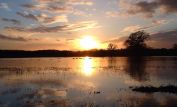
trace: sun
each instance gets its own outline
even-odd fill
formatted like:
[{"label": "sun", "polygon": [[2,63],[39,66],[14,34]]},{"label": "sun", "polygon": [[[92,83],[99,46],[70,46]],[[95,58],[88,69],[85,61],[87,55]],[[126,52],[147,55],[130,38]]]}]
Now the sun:
[{"label": "sun", "polygon": [[98,42],[91,36],[88,35],[86,36],[80,40],[80,47],[85,50],[88,50],[98,48]]}]

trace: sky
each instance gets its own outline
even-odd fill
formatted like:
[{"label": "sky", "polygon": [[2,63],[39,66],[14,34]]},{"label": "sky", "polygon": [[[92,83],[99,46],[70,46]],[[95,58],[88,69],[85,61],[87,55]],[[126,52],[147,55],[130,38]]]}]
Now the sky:
[{"label": "sky", "polygon": [[[177,43],[177,0],[0,0],[0,49],[35,50],[49,49],[66,50],[84,50],[84,49],[79,42],[83,42],[84,37],[89,36],[96,42],[98,49],[105,49],[109,43],[113,43],[117,45],[118,48],[124,48],[123,44],[126,39],[130,34],[139,30],[143,30],[147,32],[151,35],[151,39],[146,43],[150,46],[156,48],[171,48],[174,43]],[[86,45],[89,44],[87,41],[85,44]],[[95,42],[91,42],[91,44]]]}]

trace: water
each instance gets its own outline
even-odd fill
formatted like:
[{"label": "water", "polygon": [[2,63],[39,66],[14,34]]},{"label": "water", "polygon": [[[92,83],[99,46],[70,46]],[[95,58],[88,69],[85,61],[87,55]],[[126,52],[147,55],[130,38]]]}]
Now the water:
[{"label": "water", "polygon": [[177,85],[177,57],[156,57],[132,58],[123,57],[109,58],[98,58],[85,57],[81,58],[24,58],[20,59],[16,58],[8,59],[0,59],[0,107],[159,107],[177,107],[177,95],[173,94],[159,92],[150,94],[145,93],[133,92],[129,87],[142,86],[147,86],[151,85],[153,86],[170,85]]}]

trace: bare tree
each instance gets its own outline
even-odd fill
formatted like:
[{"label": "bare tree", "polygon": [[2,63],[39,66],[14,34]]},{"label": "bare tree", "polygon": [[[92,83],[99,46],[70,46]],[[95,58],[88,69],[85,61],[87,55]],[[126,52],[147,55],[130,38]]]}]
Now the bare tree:
[{"label": "bare tree", "polygon": [[139,49],[146,48],[146,45],[145,40],[146,42],[149,38],[150,40],[150,35],[147,33],[143,31],[138,31],[134,33],[131,33],[127,40],[126,40],[124,44],[126,45],[127,49]]},{"label": "bare tree", "polygon": [[117,45],[113,44],[114,43],[109,43],[107,49],[108,50],[116,50],[117,49]]}]

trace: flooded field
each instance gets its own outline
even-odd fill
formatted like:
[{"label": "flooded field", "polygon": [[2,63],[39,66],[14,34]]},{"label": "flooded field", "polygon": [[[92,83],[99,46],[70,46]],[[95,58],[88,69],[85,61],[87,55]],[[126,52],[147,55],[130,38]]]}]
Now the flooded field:
[{"label": "flooded field", "polygon": [[160,92],[148,93],[132,91],[131,87],[148,86],[152,86],[157,87],[170,85],[177,86],[177,57],[147,57],[139,58],[117,57],[113,58],[105,57],[106,58],[88,57],[76,58],[70,57],[72,58],[23,58],[19,59],[14,58],[10,59],[0,59],[0,107],[177,107],[177,95],[173,93],[164,92]]}]

